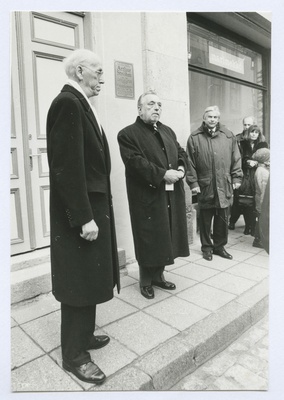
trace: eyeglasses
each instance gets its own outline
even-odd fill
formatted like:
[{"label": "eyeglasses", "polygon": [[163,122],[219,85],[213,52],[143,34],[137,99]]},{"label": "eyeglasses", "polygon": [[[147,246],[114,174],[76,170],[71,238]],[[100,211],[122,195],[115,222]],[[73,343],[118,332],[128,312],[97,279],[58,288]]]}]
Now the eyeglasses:
[{"label": "eyeglasses", "polygon": [[91,68],[88,67],[84,65],[81,65],[81,67],[87,68],[87,69],[96,74],[100,77],[103,75],[103,70],[101,69],[96,71]]}]

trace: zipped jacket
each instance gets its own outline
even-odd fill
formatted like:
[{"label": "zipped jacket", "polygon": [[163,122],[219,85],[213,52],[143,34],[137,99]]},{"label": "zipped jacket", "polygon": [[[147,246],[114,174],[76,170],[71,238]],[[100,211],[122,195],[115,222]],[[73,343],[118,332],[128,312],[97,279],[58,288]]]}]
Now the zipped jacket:
[{"label": "zipped jacket", "polygon": [[220,124],[217,125],[213,136],[210,135],[205,124],[203,124],[189,136],[187,143],[187,153],[189,157],[189,168],[186,176],[186,180],[191,189],[199,186],[201,191],[198,197],[198,203],[201,208],[226,208],[232,203],[233,189],[232,185],[235,183],[241,183],[243,174],[241,167],[241,157],[237,141],[236,136],[224,126]]}]

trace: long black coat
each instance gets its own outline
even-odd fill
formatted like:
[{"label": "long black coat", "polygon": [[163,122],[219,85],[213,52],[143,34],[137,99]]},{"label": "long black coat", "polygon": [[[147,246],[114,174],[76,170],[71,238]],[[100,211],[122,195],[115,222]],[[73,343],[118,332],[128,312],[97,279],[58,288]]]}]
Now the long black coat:
[{"label": "long black coat", "polygon": [[[89,104],[82,94],[70,85],[65,85],[60,93],[52,103],[48,113],[47,122],[47,148],[50,171],[50,204],[52,291],[58,301],[74,306],[84,306],[97,304],[110,300],[113,296],[113,289],[116,283],[119,291],[119,270],[116,239],[110,185],[110,158],[108,144],[104,133],[100,133],[98,125]],[[80,237],[81,226],[94,219],[99,228],[99,232],[97,240],[90,242]]]},{"label": "long black coat", "polygon": [[160,139],[155,137],[152,126],[144,123],[138,116],[136,122],[120,131],[118,135],[118,140],[121,154],[125,167],[127,190],[136,258],[140,265],[149,267],[162,266],[172,264],[177,256],[189,256],[185,203],[185,197],[183,181],[179,180],[174,186],[174,191],[166,192],[163,177],[168,169],[177,169],[179,165],[184,165],[187,169],[187,157],[185,152],[180,146],[172,129],[158,122],[158,127],[160,134]]}]

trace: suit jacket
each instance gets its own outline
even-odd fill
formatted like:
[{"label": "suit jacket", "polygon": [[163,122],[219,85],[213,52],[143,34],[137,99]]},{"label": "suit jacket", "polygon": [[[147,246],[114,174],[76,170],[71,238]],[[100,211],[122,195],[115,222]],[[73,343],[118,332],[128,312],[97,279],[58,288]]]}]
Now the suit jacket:
[{"label": "suit jacket", "polygon": [[[70,85],[65,85],[60,93],[53,101],[49,110],[47,120],[47,148],[50,171],[50,210],[51,232],[51,259],[53,292],[58,301],[72,305],[88,305],[100,303],[113,298],[113,288],[115,284],[119,285],[118,259],[110,183],[110,171],[111,167],[109,149],[105,134],[100,132],[96,119],[88,102],[80,92]],[[92,243],[80,237],[81,226],[93,219],[99,227],[98,239]]]}]

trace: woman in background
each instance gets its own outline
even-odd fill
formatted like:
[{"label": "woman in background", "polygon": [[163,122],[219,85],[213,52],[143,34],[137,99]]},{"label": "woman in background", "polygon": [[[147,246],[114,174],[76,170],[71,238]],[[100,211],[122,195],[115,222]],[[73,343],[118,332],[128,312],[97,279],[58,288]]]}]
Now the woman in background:
[{"label": "woman in background", "polygon": [[259,148],[268,148],[268,145],[263,134],[261,132],[260,128],[256,125],[251,125],[248,130],[244,140],[240,143],[242,159],[243,179],[242,184],[238,192],[238,201],[244,216],[245,226],[244,234],[254,236],[256,219],[255,214],[255,199],[254,201],[255,192],[254,175],[257,165],[257,161],[253,159],[253,155]]}]

